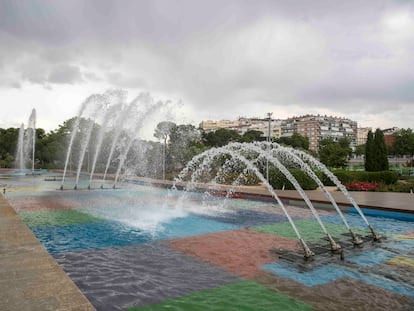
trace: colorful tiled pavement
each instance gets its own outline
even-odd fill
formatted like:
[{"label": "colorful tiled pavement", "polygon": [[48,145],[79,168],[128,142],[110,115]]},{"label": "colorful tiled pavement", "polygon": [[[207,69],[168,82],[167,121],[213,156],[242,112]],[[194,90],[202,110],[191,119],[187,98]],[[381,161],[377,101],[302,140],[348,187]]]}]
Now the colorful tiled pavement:
[{"label": "colorful tiled pavement", "polygon": [[55,254],[54,256],[56,260],[86,296],[98,310],[123,310],[127,306],[142,306],[161,302],[166,299],[174,298],[197,291],[208,289],[236,281],[238,277],[211,265],[207,265],[196,259],[159,244],[146,244],[126,247],[112,248]]},{"label": "colorful tiled pavement", "polygon": [[273,248],[277,248],[295,251],[299,251],[298,242],[294,239],[277,236],[273,234],[262,233],[252,230],[236,230],[216,233],[200,236],[190,237],[168,241],[168,244],[175,249],[195,257],[203,261],[221,268],[242,277],[250,278],[258,274],[261,266],[277,260],[277,256],[268,251]]},{"label": "colorful tiled pavement", "polygon": [[312,310],[311,306],[274,291],[260,284],[251,281],[244,280],[221,286],[211,289],[193,293],[173,299],[169,299],[159,304],[138,308],[134,307],[127,310],[132,311],[145,311],[174,310],[188,311],[205,310],[218,311],[222,310],[247,311],[267,311]]},{"label": "colorful tiled pavement", "polygon": [[[150,202],[154,194],[158,203],[165,191],[157,188],[153,194],[150,189],[143,187],[133,191],[78,192],[68,191],[58,192],[42,191],[27,187],[24,195],[14,193],[10,201],[26,223],[97,310],[308,310],[314,308],[318,310],[405,310],[414,304],[411,291],[414,286],[409,278],[393,281],[388,278],[400,276],[402,271],[410,276],[412,271],[409,258],[411,254],[407,247],[411,241],[400,239],[395,235],[408,233],[410,225],[405,222],[388,224],[391,232],[395,236],[395,243],[367,256],[351,258],[345,263],[350,267],[327,265],[307,272],[297,271],[285,261],[281,261],[271,249],[282,249],[300,253],[296,236],[279,209],[269,204],[260,202],[258,207],[240,200],[231,201],[230,208],[206,213],[189,212],[176,214],[157,225],[154,231],[139,230],[126,218],[135,206],[143,206],[144,213],[133,214],[145,217],[152,209],[168,213],[170,211]],[[324,235],[316,221],[310,219],[310,211],[300,208],[291,208],[293,218],[300,231],[308,242],[320,242]],[[329,232],[338,239],[347,231],[337,215],[323,211],[322,218]],[[357,232],[367,232],[357,221],[350,221]],[[388,270],[388,274],[375,275],[375,269]],[[124,219],[117,222],[111,217]],[[191,199],[197,202],[197,195]],[[374,256],[376,260],[370,260],[370,256]],[[243,204],[238,208],[237,201]]]},{"label": "colorful tiled pavement", "polygon": [[[318,223],[318,222],[313,219],[295,220],[295,225],[297,226],[300,233],[306,241],[315,242],[320,242],[321,239],[325,237],[323,230]],[[265,233],[269,233],[281,236],[288,238],[296,239],[297,237],[294,231],[291,226],[289,222],[284,222],[268,225],[264,225],[255,227],[252,229]],[[324,225],[329,233],[334,237],[338,237],[345,233],[349,232],[348,231],[345,225],[334,224],[325,222]],[[363,229],[354,228],[354,233],[364,233]]]}]

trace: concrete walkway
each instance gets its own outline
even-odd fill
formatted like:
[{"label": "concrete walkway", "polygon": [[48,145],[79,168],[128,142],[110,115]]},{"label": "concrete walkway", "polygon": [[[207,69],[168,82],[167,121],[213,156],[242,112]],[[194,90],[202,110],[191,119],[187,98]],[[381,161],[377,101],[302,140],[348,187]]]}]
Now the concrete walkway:
[{"label": "concrete walkway", "polygon": [[48,310],[59,310],[63,311],[76,310],[95,310],[73,282],[64,272],[44,248],[4,198],[0,194],[0,310],[14,311],[35,310],[43,311]]},{"label": "concrete walkway", "polygon": [[[379,209],[404,212],[409,213],[414,213],[414,194],[406,193],[380,192],[360,192],[352,191],[350,194],[360,207],[375,209]],[[280,198],[293,204],[299,201],[303,201],[297,190],[278,190],[276,192]],[[306,193],[312,202],[325,203],[330,203],[321,190],[314,190],[312,191],[306,191]],[[343,195],[341,191],[330,191],[330,193],[337,203],[338,205],[347,206],[352,206],[349,200]],[[240,193],[261,194],[259,195],[269,196],[269,194],[264,187],[241,187]]]}]

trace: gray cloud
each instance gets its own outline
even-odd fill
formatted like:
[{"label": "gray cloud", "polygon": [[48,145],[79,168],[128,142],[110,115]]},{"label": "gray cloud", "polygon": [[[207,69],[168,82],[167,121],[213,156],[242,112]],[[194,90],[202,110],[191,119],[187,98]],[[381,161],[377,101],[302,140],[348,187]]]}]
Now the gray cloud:
[{"label": "gray cloud", "polygon": [[118,72],[111,72],[107,73],[107,79],[112,85],[127,88],[146,88],[147,84],[143,78],[138,75],[128,75],[124,73]]},{"label": "gray cloud", "polygon": [[147,0],[143,1],[78,0],[68,1],[36,0],[21,2],[2,0],[0,6],[0,81],[8,81],[7,86],[21,85],[24,92],[24,83],[50,87],[61,83],[81,88],[91,83],[104,87],[116,86],[136,90],[144,89],[168,96],[176,96],[190,105],[199,118],[247,115],[262,115],[266,111],[282,111],[300,113],[315,113],[322,111],[358,116],[358,112],[383,119],[383,110],[396,122],[407,122],[406,114],[414,114],[414,73],[414,3],[388,0],[330,1],[315,0],[308,4],[298,0],[285,1],[263,0],[196,1],[192,0],[170,1]]},{"label": "gray cloud", "polygon": [[43,84],[47,82],[48,80],[48,68],[43,63],[34,61],[29,61],[22,65],[20,69],[22,79],[34,84]]},{"label": "gray cloud", "polygon": [[48,77],[48,83],[67,84],[71,84],[78,83],[83,81],[82,75],[79,68],[75,66],[69,65],[58,65],[60,66],[55,66],[51,71]]}]

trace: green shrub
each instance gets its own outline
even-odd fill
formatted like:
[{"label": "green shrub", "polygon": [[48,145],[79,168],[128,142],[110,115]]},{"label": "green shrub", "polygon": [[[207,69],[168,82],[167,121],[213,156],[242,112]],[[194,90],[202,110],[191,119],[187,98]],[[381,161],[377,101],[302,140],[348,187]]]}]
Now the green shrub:
[{"label": "green shrub", "polygon": [[[388,185],[393,184],[398,180],[398,173],[391,171],[370,172],[364,171],[354,171],[336,170],[332,172],[343,184],[347,183],[348,184],[359,182],[375,182]],[[322,182],[327,186],[332,186],[334,185],[330,179],[326,175],[321,172],[317,172]]]},{"label": "green shrub", "polygon": [[[269,170],[269,181],[274,189],[278,189],[295,190],[294,186],[288,180],[285,175],[276,168],[272,167]],[[313,179],[306,174],[306,173],[299,169],[289,169],[289,170],[304,190],[314,190],[317,188],[317,184],[313,180]]]},{"label": "green shrub", "polygon": [[[342,184],[350,184],[362,182],[377,183],[381,185],[377,191],[385,191],[388,185],[394,185],[398,179],[398,173],[391,171],[370,172],[364,171],[357,171],[335,170],[331,172],[339,179]],[[294,190],[293,186],[281,172],[272,166],[269,170],[269,183],[276,189],[281,189]],[[304,190],[313,190],[317,188],[317,184],[306,173],[299,169],[288,169],[298,181]],[[334,186],[334,184],[323,172],[319,171],[316,174],[325,186]],[[406,186],[396,186],[395,189],[403,189],[401,192],[409,192],[410,188],[408,186],[408,191]],[[390,191],[394,191],[390,187]]]},{"label": "green shrub", "polygon": [[401,192],[410,193],[410,191],[414,191],[414,182],[398,182],[396,183],[388,186],[388,190],[390,191],[397,192]]},{"label": "green shrub", "polygon": [[325,186],[335,186],[333,182],[321,171],[316,171],[318,172],[315,172],[318,177],[322,182]]},{"label": "green shrub", "polygon": [[381,182],[386,184],[389,185],[396,183],[398,179],[398,175],[396,172],[388,171],[384,171],[380,172],[372,172],[374,173],[373,175],[376,179],[375,181]]},{"label": "green shrub", "polygon": [[236,181],[237,182],[242,185],[255,185],[259,184],[260,180],[259,179],[256,175],[251,173],[249,174],[243,173],[242,177],[240,172],[225,172],[227,173],[221,175],[220,182],[221,183],[227,184],[231,184]]}]

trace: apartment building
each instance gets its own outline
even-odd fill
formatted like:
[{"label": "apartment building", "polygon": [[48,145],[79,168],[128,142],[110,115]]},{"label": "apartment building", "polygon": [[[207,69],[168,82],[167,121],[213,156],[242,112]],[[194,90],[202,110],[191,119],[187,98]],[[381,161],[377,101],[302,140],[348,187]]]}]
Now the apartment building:
[{"label": "apartment building", "polygon": [[240,125],[238,120],[222,120],[218,121],[208,120],[206,121],[202,121],[199,126],[201,128],[206,132],[209,132],[214,131],[221,128],[227,129],[238,130],[238,129]]},{"label": "apartment building", "polygon": [[[250,130],[262,131],[262,137],[267,137],[269,130],[269,119],[263,118],[252,118],[240,117],[236,120],[229,120],[211,121],[213,120],[202,121],[199,126],[202,129],[206,132],[210,132],[222,128],[236,131],[241,135]],[[282,126],[282,120],[274,119],[270,119],[270,125],[271,137],[276,138],[281,137],[282,131],[281,124]]]},{"label": "apartment building", "polygon": [[391,127],[393,128],[389,128],[382,130],[382,131],[384,135],[384,139],[385,143],[388,148],[392,147],[393,144],[395,140],[395,136],[399,129],[398,127]]},{"label": "apartment building", "polygon": [[[283,136],[292,136],[295,132],[309,139],[310,144],[309,149],[314,151],[318,151],[319,141],[330,136],[336,140],[345,137],[349,139],[351,148],[357,147],[357,122],[346,118],[322,115],[302,115],[304,116],[294,117],[282,120],[276,119],[271,119],[271,138],[279,138]],[[241,117],[233,121],[228,120],[214,121],[209,120],[201,122],[200,127],[207,132],[216,130],[220,128],[232,129],[242,134],[249,130],[257,130],[263,132],[264,137],[268,137],[269,119],[263,118],[247,118]]]},{"label": "apartment building", "polygon": [[303,115],[303,116],[288,118],[282,122],[282,136],[290,136],[296,132],[308,138],[310,143],[309,150],[318,151],[319,142],[320,140],[331,136],[334,140],[338,140],[344,137],[349,139],[351,148],[355,148],[357,144],[357,122],[346,118],[322,115]]}]

